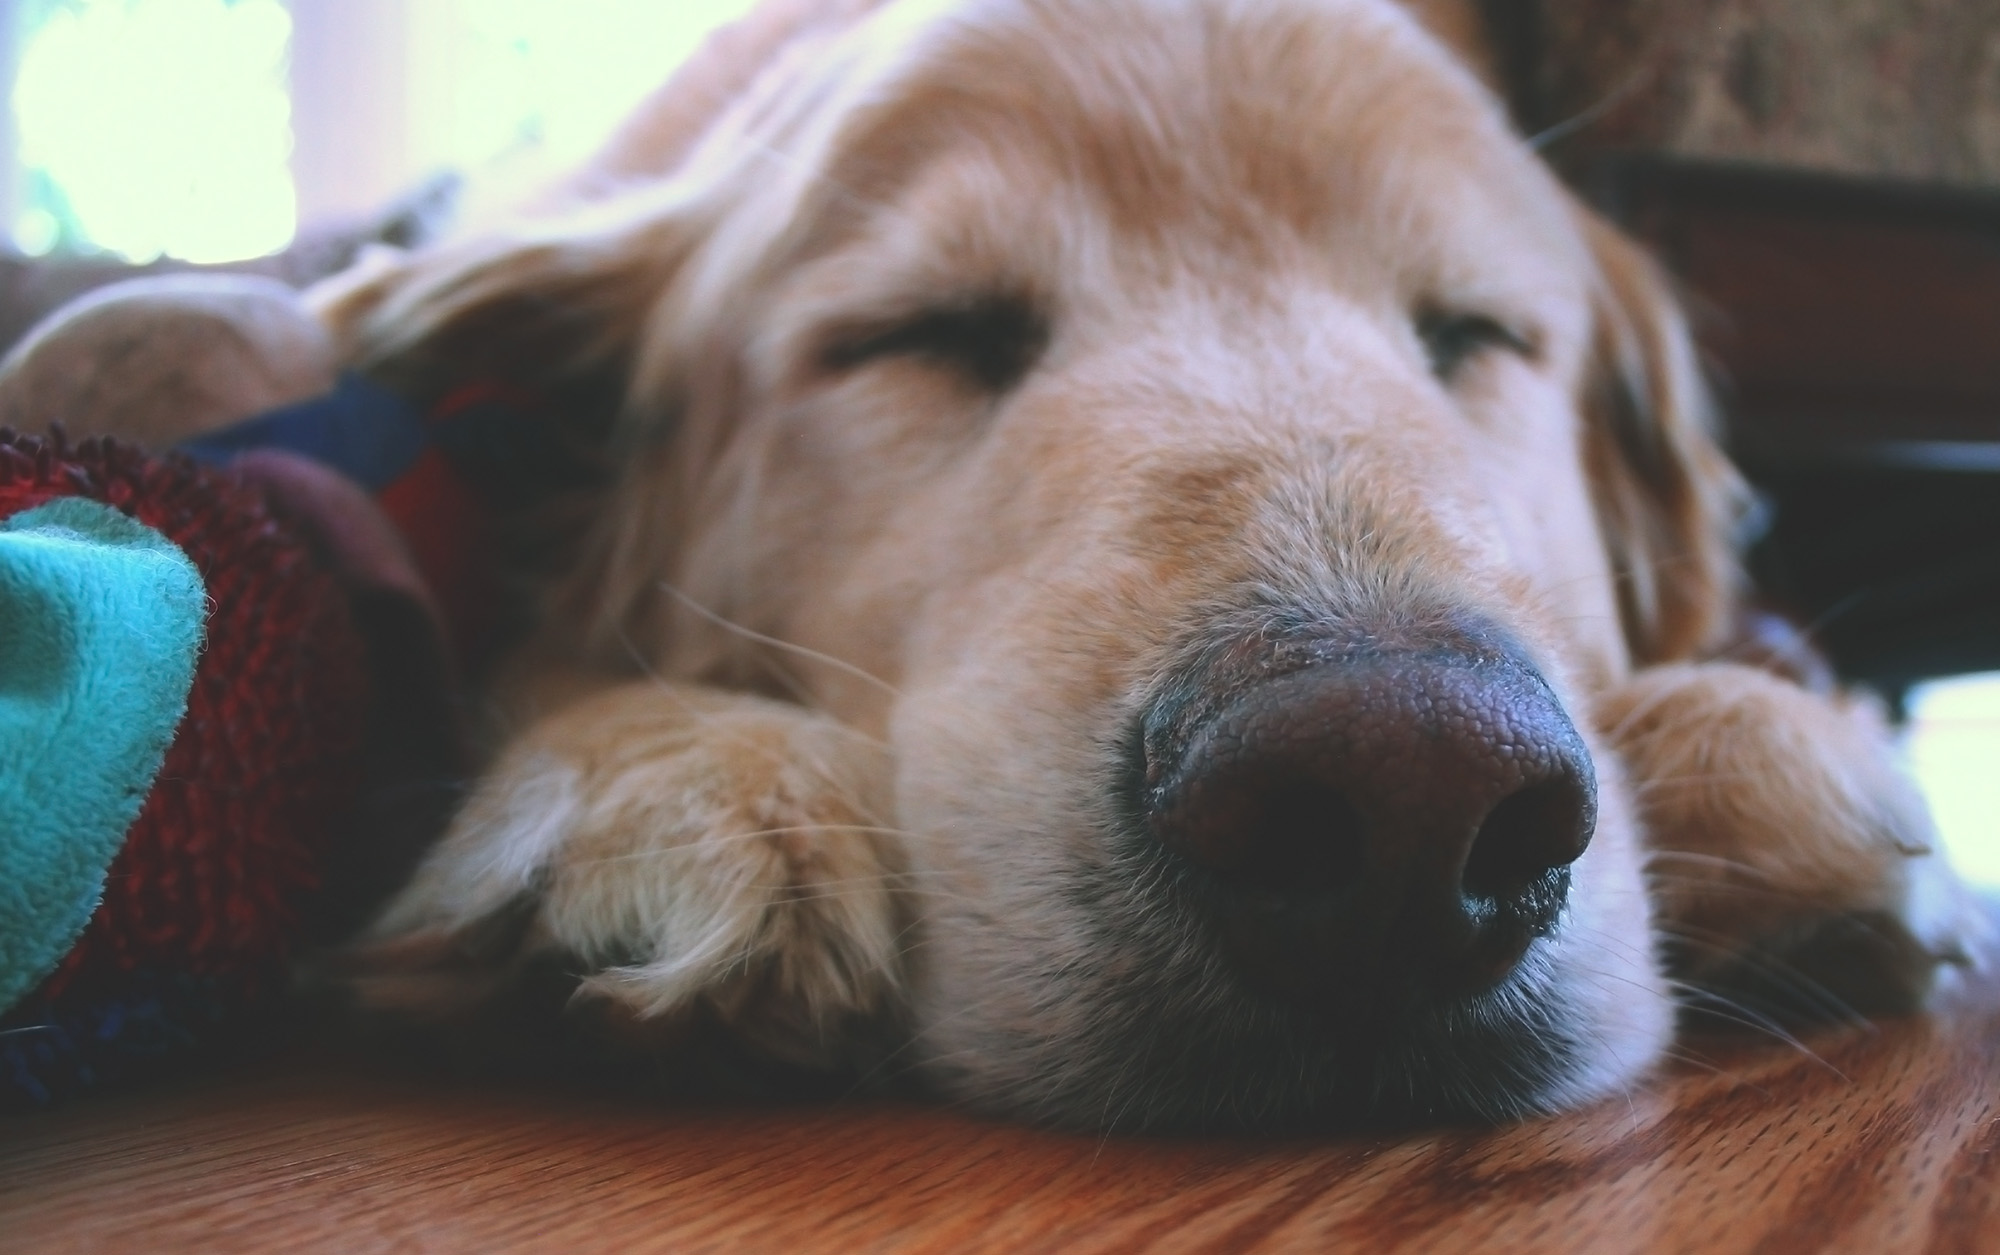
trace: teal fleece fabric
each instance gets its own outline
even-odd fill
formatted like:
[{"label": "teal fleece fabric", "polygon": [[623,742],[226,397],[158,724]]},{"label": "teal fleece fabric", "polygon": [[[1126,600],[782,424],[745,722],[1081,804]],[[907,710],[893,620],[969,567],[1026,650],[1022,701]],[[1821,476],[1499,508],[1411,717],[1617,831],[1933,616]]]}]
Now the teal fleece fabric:
[{"label": "teal fleece fabric", "polygon": [[74,944],[101,898],[107,871],[142,805],[185,710],[201,643],[207,598],[198,571],[182,552],[158,533],[103,504],[83,498],[64,498],[0,521],[0,1013],[36,986]]}]

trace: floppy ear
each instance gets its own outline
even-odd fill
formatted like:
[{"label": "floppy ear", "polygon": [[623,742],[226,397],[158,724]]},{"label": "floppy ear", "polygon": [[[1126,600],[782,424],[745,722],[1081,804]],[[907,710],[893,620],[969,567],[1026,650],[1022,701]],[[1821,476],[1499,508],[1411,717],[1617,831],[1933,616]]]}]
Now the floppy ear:
[{"label": "floppy ear", "polygon": [[452,244],[418,255],[375,259],[312,290],[308,301],[334,335],[340,359],[423,401],[469,380],[494,380],[531,388],[565,402],[587,389],[599,404],[617,405],[616,386],[629,372],[636,346],[650,313],[694,242],[696,232],[683,214],[607,206]]},{"label": "floppy ear", "polygon": [[[718,32],[659,90],[587,169],[499,228],[411,255],[380,251],[309,293],[308,304],[332,333],[337,358],[425,405],[468,383],[507,385],[537,399],[536,411],[561,425],[559,440],[605,473],[620,503],[595,512],[606,521],[560,560],[567,576],[553,593],[593,643],[623,641],[646,608],[679,528],[672,463],[686,463],[692,429],[714,436],[729,392],[718,363],[687,347],[731,301],[718,290],[718,274],[743,268],[702,264],[702,278],[685,274],[703,245],[728,230],[737,256],[755,253],[758,231],[785,216],[749,206],[772,188],[782,200],[786,180],[772,177],[769,136],[745,137],[769,125],[772,99],[785,93],[801,58],[866,15],[879,0],[769,0],[746,18]],[[689,368],[704,373],[703,403],[688,412]]]},{"label": "floppy ear", "polygon": [[[555,621],[596,625],[606,574],[631,563],[620,550],[632,537],[607,537],[602,519],[616,514],[588,506],[608,490],[628,495],[640,461],[665,464],[679,413],[671,398],[650,398],[637,425],[632,382],[659,348],[682,266],[705,236],[708,198],[670,186],[413,255],[373,260],[309,293],[309,302],[331,331],[342,365],[366,373],[428,411],[462,388],[523,398],[517,411],[535,426],[508,439],[533,441],[537,491],[509,499],[494,517],[506,585],[535,586],[569,609]],[[648,561],[677,534],[672,496],[641,493],[624,526],[650,546]]]},{"label": "floppy ear", "polygon": [[1712,406],[1689,330],[1666,277],[1646,254],[1593,214],[1580,211],[1598,266],[1593,357],[1585,387],[1586,453],[1600,522],[1616,576],[1624,630],[1633,661],[1640,666],[1694,657],[1716,646],[1727,629],[1742,585],[1733,543],[1746,498],[1744,482],[1716,443]]},{"label": "floppy ear", "polygon": [[304,303],[328,330],[341,366],[363,371],[424,404],[469,381],[505,382],[564,400],[587,381],[602,386],[624,373],[648,306],[686,254],[691,236],[670,210],[646,218],[633,207],[597,203],[526,216],[415,252],[378,248],[365,250],[354,265],[307,290]]}]

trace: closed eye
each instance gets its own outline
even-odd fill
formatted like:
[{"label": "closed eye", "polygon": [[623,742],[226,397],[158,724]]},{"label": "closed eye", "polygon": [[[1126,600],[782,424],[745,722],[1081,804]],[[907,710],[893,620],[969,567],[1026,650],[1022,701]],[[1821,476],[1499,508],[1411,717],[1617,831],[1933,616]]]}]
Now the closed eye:
[{"label": "closed eye", "polygon": [[1021,297],[992,295],[926,308],[909,317],[848,330],[834,336],[820,355],[824,367],[841,372],[886,358],[911,358],[960,373],[969,382],[991,392],[1003,392],[1019,382],[1040,356],[1050,336],[1047,320],[1033,304]]},{"label": "closed eye", "polygon": [[1432,310],[1417,314],[1415,325],[1433,373],[1441,381],[1450,384],[1464,367],[1481,354],[1494,349],[1505,350],[1529,359],[1535,355],[1534,345],[1526,336],[1498,320],[1486,315]]}]

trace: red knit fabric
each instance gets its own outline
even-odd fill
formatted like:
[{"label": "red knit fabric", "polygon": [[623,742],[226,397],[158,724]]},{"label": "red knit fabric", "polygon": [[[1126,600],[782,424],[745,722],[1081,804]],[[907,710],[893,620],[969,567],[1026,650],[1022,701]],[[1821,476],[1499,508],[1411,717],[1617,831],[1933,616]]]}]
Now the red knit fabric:
[{"label": "red knit fabric", "polygon": [[302,897],[317,884],[319,859],[353,790],[368,688],[364,649],[341,587],[260,490],[176,456],[151,458],[109,441],[37,440],[0,429],[0,518],[69,494],[101,500],[156,529],[186,552],[204,578],[210,605],[205,641],[185,716],[153,788],[110,871],[103,900],[75,948],[42,989],[52,995],[72,981],[144,966],[257,983],[279,970],[297,934]]},{"label": "red knit fabric", "polygon": [[440,449],[428,448],[407,471],[378,494],[378,503],[408,544],[411,555],[438,604],[450,632],[453,651],[458,659],[476,658],[484,635],[491,627],[498,597],[489,559],[492,547],[486,514],[477,497]]}]

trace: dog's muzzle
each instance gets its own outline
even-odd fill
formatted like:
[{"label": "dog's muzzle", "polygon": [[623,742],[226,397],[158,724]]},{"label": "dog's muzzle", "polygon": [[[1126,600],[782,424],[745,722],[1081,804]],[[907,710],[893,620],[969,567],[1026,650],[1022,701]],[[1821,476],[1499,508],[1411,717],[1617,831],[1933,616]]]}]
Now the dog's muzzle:
[{"label": "dog's muzzle", "polygon": [[1515,649],[1475,632],[1429,645],[1306,650],[1305,661],[1279,666],[1213,660],[1199,664],[1141,716],[1138,810],[1232,967],[1249,986],[1304,1011],[1338,1016],[1453,1000],[1495,987],[1518,965],[1534,940],[1555,928],[1569,891],[1570,865],[1587,849],[1596,821],[1595,778],[1587,748],[1543,677]]}]

